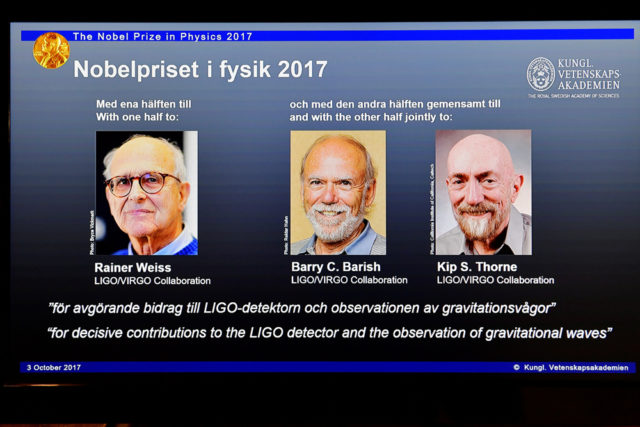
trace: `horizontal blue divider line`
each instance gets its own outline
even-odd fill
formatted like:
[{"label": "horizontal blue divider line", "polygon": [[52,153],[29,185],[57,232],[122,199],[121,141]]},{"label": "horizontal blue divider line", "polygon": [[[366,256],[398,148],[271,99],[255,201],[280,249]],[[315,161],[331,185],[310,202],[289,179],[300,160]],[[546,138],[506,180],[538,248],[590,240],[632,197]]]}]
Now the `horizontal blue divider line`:
[{"label": "horizontal blue divider line", "polygon": [[[20,371],[24,373],[57,373],[170,373],[209,372],[330,372],[372,373],[376,372],[399,373],[418,373],[422,372],[439,373],[527,373],[531,372],[560,373],[635,373],[635,363],[621,362],[455,362],[442,362],[406,361],[401,362],[379,361],[189,361],[178,361],[164,362],[156,361],[134,362],[130,361],[48,362],[20,362]],[[573,368],[564,370],[549,370],[553,364]],[[596,367],[616,367],[607,369],[593,369]],[[536,368],[543,366],[546,368],[541,370]],[[581,371],[580,367],[590,368]]]},{"label": "horizontal blue divider line", "polygon": [[[113,41],[177,41],[194,41],[181,34],[204,35],[221,35],[221,40],[211,42],[225,42],[227,33],[246,35],[241,39],[228,41],[256,42],[261,41],[448,41],[489,40],[597,40],[634,39],[634,28],[583,28],[581,29],[489,29],[421,30],[317,30],[301,31],[297,30],[267,31],[187,30],[183,31],[145,30],[87,30],[57,31],[53,29],[45,29],[41,31],[25,30],[21,32],[21,41],[34,41],[42,34],[49,31],[57,32],[62,35],[69,41],[92,41],[105,42],[98,35],[107,35],[112,38],[126,37],[126,39]],[[150,40],[135,37],[136,33],[142,35],[149,34],[158,35],[161,40]],[[74,35],[74,32],[83,34],[84,38]],[[93,40],[85,40],[89,34]],[[250,32],[250,39],[245,39]]]}]

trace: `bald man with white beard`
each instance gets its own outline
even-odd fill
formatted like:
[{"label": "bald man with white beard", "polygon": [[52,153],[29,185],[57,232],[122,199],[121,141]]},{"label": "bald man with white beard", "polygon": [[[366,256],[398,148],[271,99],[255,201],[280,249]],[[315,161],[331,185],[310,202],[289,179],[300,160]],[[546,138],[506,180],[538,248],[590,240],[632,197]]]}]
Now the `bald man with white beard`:
[{"label": "bald man with white beard", "polygon": [[521,213],[513,206],[524,183],[524,176],[515,172],[510,152],[501,141],[483,134],[474,134],[464,138],[456,143],[449,153],[447,164],[448,173],[446,183],[457,226],[436,239],[436,255],[528,255],[532,254],[531,243],[531,216]]}]

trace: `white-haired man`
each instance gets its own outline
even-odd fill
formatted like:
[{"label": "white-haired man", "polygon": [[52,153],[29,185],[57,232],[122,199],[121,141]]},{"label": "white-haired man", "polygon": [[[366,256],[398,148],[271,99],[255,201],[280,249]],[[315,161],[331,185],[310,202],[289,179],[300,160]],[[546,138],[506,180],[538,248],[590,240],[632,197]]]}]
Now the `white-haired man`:
[{"label": "white-haired man", "polygon": [[182,152],[177,146],[163,139],[140,135],[135,135],[105,156],[104,162],[105,190],[111,213],[120,229],[129,236],[130,242],[128,248],[116,252],[115,255],[196,255],[198,250],[198,242],[183,223],[182,214],[190,193],[190,185],[186,180],[186,169]]},{"label": "white-haired man", "polygon": [[356,255],[386,255],[386,239],[375,232],[365,217],[365,210],[373,204],[376,192],[376,184],[375,173],[370,155],[364,146],[354,138],[344,135],[326,135],[315,141],[303,158],[300,175],[304,208],[307,216],[314,229],[314,235],[307,239],[292,244],[291,253],[295,255],[335,255],[339,254]]}]

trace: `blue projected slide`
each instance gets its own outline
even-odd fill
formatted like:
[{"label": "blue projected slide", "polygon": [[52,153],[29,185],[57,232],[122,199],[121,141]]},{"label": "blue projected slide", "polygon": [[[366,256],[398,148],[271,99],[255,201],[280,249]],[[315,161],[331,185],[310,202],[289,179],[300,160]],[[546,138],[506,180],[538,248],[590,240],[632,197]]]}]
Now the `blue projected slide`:
[{"label": "blue projected slide", "polygon": [[454,395],[459,381],[553,384],[638,384],[638,243],[640,239],[640,60],[638,21],[350,23],[103,23],[22,22],[10,24],[10,92],[9,161],[10,269],[5,386],[62,384],[86,387],[109,387],[126,382],[153,391],[158,384],[185,384],[200,391],[204,384],[223,384],[238,393],[244,379],[290,392],[326,376],[340,393],[361,397],[365,391],[427,389],[438,380]]}]

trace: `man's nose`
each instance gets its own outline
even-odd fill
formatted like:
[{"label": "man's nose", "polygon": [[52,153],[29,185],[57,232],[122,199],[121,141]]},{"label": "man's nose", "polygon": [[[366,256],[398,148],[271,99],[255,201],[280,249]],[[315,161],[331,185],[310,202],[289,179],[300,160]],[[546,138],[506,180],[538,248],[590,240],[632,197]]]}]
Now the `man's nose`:
[{"label": "man's nose", "polygon": [[465,198],[468,205],[476,205],[480,203],[484,200],[483,190],[479,182],[475,180],[470,180],[467,185],[467,190]]},{"label": "man's nose", "polygon": [[337,203],[339,199],[338,198],[337,192],[338,190],[334,184],[335,183],[328,183],[323,190],[323,192],[321,196],[321,201],[326,204],[330,204]]},{"label": "man's nose", "polygon": [[144,200],[147,196],[147,194],[142,188],[140,184],[140,179],[135,179],[134,181],[133,179],[131,190],[129,194],[129,199],[132,200],[136,201],[140,201]]}]

